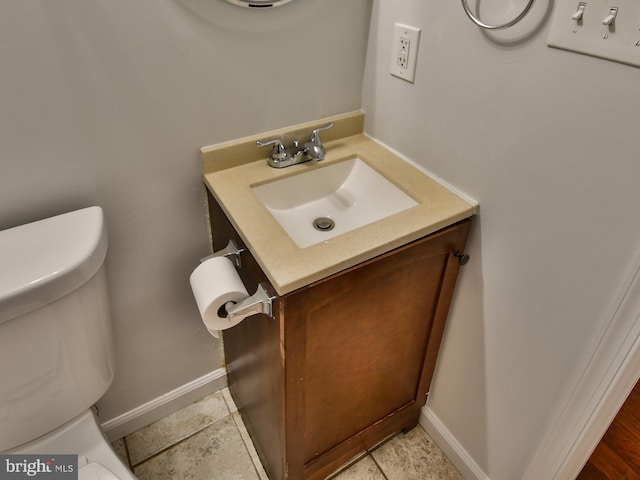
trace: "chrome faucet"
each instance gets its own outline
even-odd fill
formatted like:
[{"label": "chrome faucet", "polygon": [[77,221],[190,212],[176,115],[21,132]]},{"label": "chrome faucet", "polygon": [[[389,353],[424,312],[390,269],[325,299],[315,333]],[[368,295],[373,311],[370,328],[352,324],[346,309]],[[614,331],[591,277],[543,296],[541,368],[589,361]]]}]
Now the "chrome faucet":
[{"label": "chrome faucet", "polygon": [[261,147],[273,145],[272,153],[268,159],[268,163],[271,167],[278,168],[282,168],[310,161],[320,161],[324,159],[325,155],[324,148],[319,135],[319,132],[333,127],[333,122],[324,126],[313,129],[308,141],[302,145],[299,140],[294,140],[291,147],[286,148],[280,139],[274,139],[263,142],[257,141],[256,144]]}]

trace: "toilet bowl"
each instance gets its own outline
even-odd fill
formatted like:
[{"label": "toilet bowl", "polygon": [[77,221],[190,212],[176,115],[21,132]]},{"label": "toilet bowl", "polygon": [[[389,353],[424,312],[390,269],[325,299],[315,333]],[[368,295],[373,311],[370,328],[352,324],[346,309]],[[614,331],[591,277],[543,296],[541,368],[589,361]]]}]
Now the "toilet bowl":
[{"label": "toilet bowl", "polygon": [[42,455],[78,455],[78,478],[84,480],[135,480],[134,476],[116,455],[100,428],[92,407],[104,394],[113,380],[114,356],[104,262],[108,245],[102,208],[91,207],[5,230],[0,232],[0,450],[1,454]]}]

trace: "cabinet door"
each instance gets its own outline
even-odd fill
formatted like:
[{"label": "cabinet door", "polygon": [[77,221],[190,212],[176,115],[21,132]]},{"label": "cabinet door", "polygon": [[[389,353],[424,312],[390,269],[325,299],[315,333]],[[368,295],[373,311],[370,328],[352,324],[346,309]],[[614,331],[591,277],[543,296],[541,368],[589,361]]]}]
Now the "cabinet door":
[{"label": "cabinet door", "polygon": [[354,454],[397,430],[415,426],[429,386],[458,269],[458,263],[452,252],[463,249],[468,229],[468,221],[452,227],[345,271],[286,296],[285,313],[285,332],[287,403],[287,443],[290,447],[290,465],[305,464],[304,478],[321,478]]}]

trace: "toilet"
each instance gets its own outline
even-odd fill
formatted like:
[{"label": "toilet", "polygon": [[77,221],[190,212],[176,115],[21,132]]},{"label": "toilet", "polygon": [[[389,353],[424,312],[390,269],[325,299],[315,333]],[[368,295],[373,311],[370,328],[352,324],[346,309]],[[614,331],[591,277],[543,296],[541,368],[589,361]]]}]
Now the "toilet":
[{"label": "toilet", "polygon": [[104,264],[108,241],[101,207],[91,207],[0,231],[0,454],[78,454],[78,478],[82,480],[136,480],[134,476],[116,455],[100,428],[93,407],[94,403],[103,396],[112,381],[114,373],[114,354]]}]

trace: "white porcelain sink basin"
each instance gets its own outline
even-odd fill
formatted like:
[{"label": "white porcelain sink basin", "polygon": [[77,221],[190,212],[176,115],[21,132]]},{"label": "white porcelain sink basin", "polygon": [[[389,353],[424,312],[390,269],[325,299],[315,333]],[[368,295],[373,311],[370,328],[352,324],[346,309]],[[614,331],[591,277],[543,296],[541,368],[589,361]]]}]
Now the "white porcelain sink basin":
[{"label": "white porcelain sink basin", "polygon": [[418,203],[358,157],[332,164],[263,184],[252,186],[253,191],[298,246],[304,248],[329,239],[418,205]]}]

